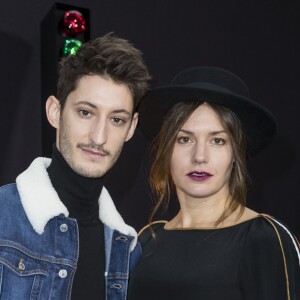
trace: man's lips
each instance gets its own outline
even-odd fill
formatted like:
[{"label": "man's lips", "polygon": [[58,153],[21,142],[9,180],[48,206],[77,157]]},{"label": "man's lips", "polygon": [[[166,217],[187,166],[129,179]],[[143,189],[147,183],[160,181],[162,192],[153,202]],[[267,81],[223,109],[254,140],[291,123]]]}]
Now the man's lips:
[{"label": "man's lips", "polygon": [[81,147],[79,148],[88,154],[95,156],[101,156],[101,157],[109,155],[107,154],[109,153],[102,151],[96,151],[93,149]]},{"label": "man's lips", "polygon": [[203,171],[204,172],[200,171],[200,172],[197,171],[193,171],[187,174],[187,176],[193,180],[198,181],[204,181],[209,179],[209,178],[213,176],[213,175],[207,172]]}]

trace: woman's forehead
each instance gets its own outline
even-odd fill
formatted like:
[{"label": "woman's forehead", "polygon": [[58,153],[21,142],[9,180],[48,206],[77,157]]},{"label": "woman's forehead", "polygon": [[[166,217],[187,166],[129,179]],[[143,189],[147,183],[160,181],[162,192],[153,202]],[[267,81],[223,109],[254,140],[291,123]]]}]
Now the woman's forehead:
[{"label": "woman's forehead", "polygon": [[183,124],[182,129],[191,131],[199,129],[205,129],[211,131],[219,131],[224,130],[224,128],[217,113],[207,104],[203,104],[199,106],[198,106],[189,117],[185,123]]}]

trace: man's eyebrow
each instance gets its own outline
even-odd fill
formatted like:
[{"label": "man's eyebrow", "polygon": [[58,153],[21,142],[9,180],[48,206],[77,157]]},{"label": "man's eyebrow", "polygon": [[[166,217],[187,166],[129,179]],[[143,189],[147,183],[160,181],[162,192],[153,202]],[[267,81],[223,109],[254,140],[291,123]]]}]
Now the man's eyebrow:
[{"label": "man's eyebrow", "polygon": [[[77,105],[86,105],[92,108],[97,109],[98,107],[94,104],[88,101],[82,100],[83,101],[79,101],[74,104]],[[128,111],[124,109],[116,109],[118,110],[113,110],[112,113],[123,113],[128,115],[131,116],[132,114]]]},{"label": "man's eyebrow", "polygon": [[124,113],[130,116],[133,115],[131,113],[124,109],[118,109],[120,110],[115,110],[111,112],[114,113]]},{"label": "man's eyebrow", "polygon": [[98,107],[92,103],[88,101],[79,101],[74,104],[76,105],[82,105],[83,104],[91,107],[96,109]]}]

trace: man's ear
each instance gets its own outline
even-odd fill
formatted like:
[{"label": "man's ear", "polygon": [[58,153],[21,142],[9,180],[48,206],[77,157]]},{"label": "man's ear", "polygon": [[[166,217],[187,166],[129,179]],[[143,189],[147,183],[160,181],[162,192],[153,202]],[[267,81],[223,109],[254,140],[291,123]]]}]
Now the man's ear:
[{"label": "man's ear", "polygon": [[133,135],[135,131],[136,127],[138,123],[138,113],[136,112],[133,117],[131,123],[129,130],[127,134],[126,141],[125,139],[126,143]]},{"label": "man's ear", "polygon": [[61,107],[59,102],[57,98],[53,96],[51,96],[47,99],[46,104],[46,111],[47,117],[49,122],[54,128],[59,129],[59,123],[60,119]]}]

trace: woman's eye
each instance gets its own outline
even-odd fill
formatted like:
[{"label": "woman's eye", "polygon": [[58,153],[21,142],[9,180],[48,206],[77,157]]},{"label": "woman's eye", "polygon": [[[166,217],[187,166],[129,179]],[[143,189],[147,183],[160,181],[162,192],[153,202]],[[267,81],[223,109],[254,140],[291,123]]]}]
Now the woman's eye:
[{"label": "woman's eye", "polygon": [[182,144],[185,144],[190,142],[192,140],[188,137],[179,137],[177,141]]},{"label": "woman's eye", "polygon": [[221,145],[225,144],[225,140],[221,138],[214,138],[213,141],[213,143],[217,145]]}]

